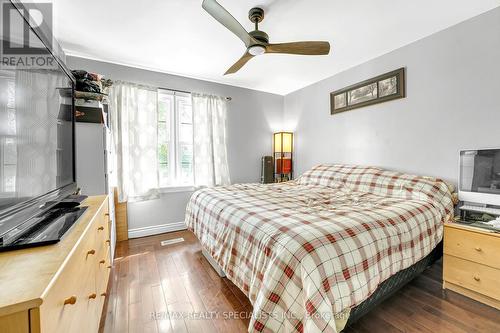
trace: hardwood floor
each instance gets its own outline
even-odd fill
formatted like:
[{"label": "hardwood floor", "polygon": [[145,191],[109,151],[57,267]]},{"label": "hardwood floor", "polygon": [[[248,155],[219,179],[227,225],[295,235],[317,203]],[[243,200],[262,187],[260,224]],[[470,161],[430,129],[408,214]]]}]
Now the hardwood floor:
[{"label": "hardwood floor", "polygon": [[[230,332],[246,332],[252,307],[244,294],[227,279],[218,276],[202,255],[199,243],[190,231],[177,232],[125,241],[118,243],[115,263],[111,273],[108,303],[105,307],[100,329],[101,332]],[[500,332],[500,311],[474,301],[450,291],[443,292],[441,288],[442,263],[438,262],[351,327],[347,327],[344,332],[354,333],[375,332]],[[161,246],[160,241],[181,237],[186,241],[177,244]],[[220,318],[229,311],[235,311],[239,318]],[[176,315],[168,318],[167,313]],[[222,314],[218,318],[215,313]]]}]

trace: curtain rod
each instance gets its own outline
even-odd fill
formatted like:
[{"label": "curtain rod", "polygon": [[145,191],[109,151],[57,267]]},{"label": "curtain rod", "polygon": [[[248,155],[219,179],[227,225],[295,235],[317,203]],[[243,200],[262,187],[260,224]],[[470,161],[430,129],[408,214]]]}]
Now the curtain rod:
[{"label": "curtain rod", "polygon": [[[161,87],[156,87],[156,89],[159,89],[172,91],[182,93],[190,94],[193,92],[181,90],[169,88]],[[119,80],[118,80],[114,82],[125,82],[134,84],[138,85],[142,85],[143,84],[138,84],[136,83]],[[230,101],[232,100],[232,97],[228,96],[224,98],[227,100]]]},{"label": "curtain rod", "polygon": [[[168,90],[171,91],[183,93],[190,94],[193,92],[181,90],[175,89],[170,88],[158,87],[158,89]],[[232,100],[232,97],[228,96],[224,98],[227,100],[230,101]]]}]

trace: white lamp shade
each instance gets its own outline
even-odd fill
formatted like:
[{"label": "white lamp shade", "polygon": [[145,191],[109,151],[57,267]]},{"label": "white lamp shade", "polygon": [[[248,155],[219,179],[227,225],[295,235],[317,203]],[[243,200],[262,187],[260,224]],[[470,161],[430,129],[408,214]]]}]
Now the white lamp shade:
[{"label": "white lamp shade", "polygon": [[293,133],[287,132],[277,132],[279,133],[274,133],[274,152],[277,153],[291,153],[293,148]]}]

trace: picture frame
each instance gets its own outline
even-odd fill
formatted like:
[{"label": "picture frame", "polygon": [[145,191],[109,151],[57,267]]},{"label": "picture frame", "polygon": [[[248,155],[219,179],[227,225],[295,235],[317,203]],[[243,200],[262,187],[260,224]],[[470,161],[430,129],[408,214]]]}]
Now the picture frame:
[{"label": "picture frame", "polygon": [[375,104],[406,97],[405,76],[405,68],[403,67],[398,69],[363,81],[330,93],[331,115]]}]

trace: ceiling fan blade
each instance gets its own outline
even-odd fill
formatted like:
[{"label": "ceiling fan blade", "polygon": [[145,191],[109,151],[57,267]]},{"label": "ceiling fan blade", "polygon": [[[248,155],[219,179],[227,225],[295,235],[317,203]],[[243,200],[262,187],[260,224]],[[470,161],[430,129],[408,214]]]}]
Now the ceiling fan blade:
[{"label": "ceiling fan blade", "polygon": [[255,57],[247,52],[245,52],[245,54],[234,64],[226,71],[224,75],[236,73],[239,70],[251,59]]},{"label": "ceiling fan blade", "polygon": [[289,43],[269,44],[266,47],[266,53],[282,53],[286,54],[309,55],[325,55],[329,54],[330,48],[329,42],[319,41],[308,41],[304,42],[293,42]]},{"label": "ceiling fan blade", "polygon": [[249,45],[259,44],[259,42],[252,37],[248,33],[240,23],[223,7],[215,0],[204,0],[202,4],[202,8],[206,11],[219,22],[244,42],[245,46],[251,46]]}]

